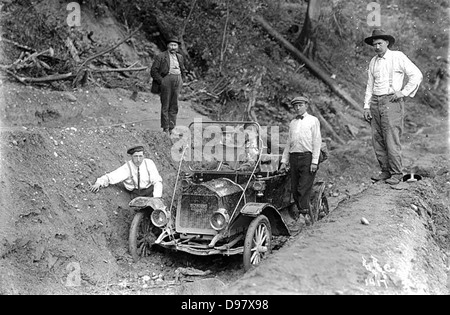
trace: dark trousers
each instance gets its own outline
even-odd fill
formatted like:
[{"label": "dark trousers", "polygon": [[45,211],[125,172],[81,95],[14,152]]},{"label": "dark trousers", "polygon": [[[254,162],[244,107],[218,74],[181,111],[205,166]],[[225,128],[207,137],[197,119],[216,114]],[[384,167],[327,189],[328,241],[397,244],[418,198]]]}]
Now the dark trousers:
[{"label": "dark trousers", "polygon": [[398,101],[390,102],[391,95],[386,95],[384,96],[373,96],[370,102],[370,107],[372,118],[371,122],[372,136],[372,142],[375,154],[382,171],[392,174],[402,174],[402,159],[401,152],[402,148],[400,139],[403,131],[404,109],[404,100],[402,99]]},{"label": "dark trousers", "polygon": [[181,75],[173,75],[169,74],[164,77],[161,84],[161,91],[160,95],[161,105],[161,128],[172,130],[176,125],[176,121],[178,110],[178,95],[181,90],[183,82]]},{"label": "dark trousers", "polygon": [[308,152],[304,153],[291,153],[289,158],[291,178],[291,189],[294,199],[299,210],[310,210],[310,198],[311,192],[316,174],[316,172],[312,173],[310,172],[310,168],[312,160],[312,153]]},{"label": "dark trousers", "polygon": [[133,191],[129,191],[131,199],[133,199],[137,197],[153,197],[153,193],[154,187],[152,184],[150,187],[143,189],[137,190],[139,189],[134,189]]}]

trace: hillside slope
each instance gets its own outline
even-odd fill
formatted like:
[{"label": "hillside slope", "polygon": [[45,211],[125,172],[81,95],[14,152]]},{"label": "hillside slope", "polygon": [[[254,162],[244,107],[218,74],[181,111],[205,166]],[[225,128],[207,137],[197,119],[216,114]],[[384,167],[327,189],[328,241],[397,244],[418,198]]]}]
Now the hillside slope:
[{"label": "hillside slope", "polygon": [[[346,142],[341,146],[330,140],[332,157],[320,168],[318,179],[327,182],[329,201],[333,211],[329,218],[292,238],[259,268],[243,276],[240,258],[220,257],[206,260],[157,250],[146,260],[134,265],[128,252],[127,234],[133,213],[128,206],[129,196],[119,187],[110,187],[97,194],[90,193],[86,186],[100,176],[125,162],[127,148],[135,144],[143,144],[159,168],[165,182],[164,199],[171,201],[178,165],[171,158],[172,141],[159,131],[159,99],[148,92],[148,72],[129,78],[120,75],[98,76],[86,86],[74,89],[67,83],[30,87],[11,82],[11,77],[2,77],[0,116],[1,120],[0,243],[0,294],[191,294],[185,283],[174,285],[177,267],[193,267],[205,270],[212,269],[219,282],[229,285],[227,293],[251,294],[254,283],[262,285],[269,294],[290,293],[420,293],[445,294],[447,260],[450,252],[449,217],[450,177],[449,166],[447,108],[431,108],[422,91],[408,106],[405,140],[405,167],[408,172],[419,166],[425,180],[397,193],[386,186],[372,186],[369,177],[378,171],[370,140],[370,129],[358,113],[352,110],[262,32],[248,23],[237,24],[224,63],[228,68],[223,76],[217,75],[221,36],[227,12],[222,5],[212,13],[204,7],[196,11],[186,29],[191,41],[189,51],[209,65],[209,71],[200,72],[202,80],[188,81],[183,91],[179,125],[186,126],[195,118],[241,118],[255,82],[255,75],[266,69],[255,105],[256,116],[262,125],[276,125],[283,133],[293,114],[284,106],[293,93],[307,93],[324,116]],[[346,49],[330,39],[348,43],[367,34],[366,28],[342,37],[323,28],[320,43],[324,60],[317,62],[329,69],[356,98],[363,94],[365,64],[372,53],[369,47],[356,45],[354,54],[344,57]],[[83,31],[94,30],[95,38],[106,47],[127,33],[114,15],[96,17],[94,12],[88,11]],[[138,55],[140,64],[149,65],[153,54],[159,51],[155,44],[147,41],[145,32],[110,57],[112,64],[132,65]],[[388,291],[364,285],[369,272],[362,267],[361,255],[368,260],[372,253],[383,264],[388,263],[402,274],[391,274]],[[365,4],[359,3],[352,12],[354,2],[332,1],[342,9],[333,14],[332,3],[326,3],[323,26],[336,16],[348,32],[365,19]],[[50,25],[61,23],[67,13],[59,1],[39,1],[35,12],[48,13]],[[408,22],[408,32],[392,27],[399,35],[399,44],[416,58],[419,41],[410,46],[405,42],[413,28],[412,23],[421,21],[416,12]],[[1,30],[7,36],[36,38],[30,23],[20,23],[22,34],[15,28]],[[277,18],[281,11],[262,11],[279,30],[287,30],[292,20]],[[429,73],[438,64],[425,54],[415,60]],[[164,275],[164,282],[148,287],[142,281],[142,276]],[[267,275],[277,277],[279,273],[296,277],[302,281],[277,283]],[[408,10],[391,10],[390,21],[403,17],[403,11],[412,14],[415,9],[408,6]],[[137,81],[141,83],[138,100],[132,101],[130,87]],[[70,287],[71,275],[78,270],[81,276],[81,286]],[[44,49],[55,39],[43,33],[44,40],[35,44]],[[358,221],[364,214],[372,223],[367,227],[360,226]],[[10,63],[12,54],[2,54],[2,63]],[[230,83],[225,93],[215,95],[226,83]],[[299,260],[292,260],[293,264],[279,265],[296,255]],[[198,27],[206,16],[210,27]],[[298,23],[298,11],[283,15],[296,18]],[[421,214],[412,213],[411,203],[415,205]],[[183,2],[166,1],[163,5],[176,5]],[[438,53],[434,46],[428,50],[433,56]],[[304,265],[314,265],[315,269],[298,268]],[[432,87],[432,82],[424,82],[424,89]],[[432,1],[427,5],[434,9],[438,2]],[[406,8],[407,1],[394,1]],[[217,292],[209,286],[203,292]],[[376,243],[371,237],[376,233]]]}]

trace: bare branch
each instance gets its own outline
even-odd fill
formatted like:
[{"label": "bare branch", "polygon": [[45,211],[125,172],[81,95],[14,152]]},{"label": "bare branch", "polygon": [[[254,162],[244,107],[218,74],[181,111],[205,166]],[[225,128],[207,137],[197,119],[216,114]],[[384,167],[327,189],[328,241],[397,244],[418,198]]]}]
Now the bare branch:
[{"label": "bare branch", "polygon": [[125,42],[133,36],[139,31],[142,26],[142,23],[138,28],[126,37],[113,46],[103,51],[93,55],[94,56],[88,57],[80,66],[80,70],[77,72],[81,71],[81,68],[93,60],[115,49],[123,43]]},{"label": "bare branch", "polygon": [[20,82],[24,84],[28,82],[33,83],[38,83],[56,81],[60,80],[69,79],[76,76],[73,73],[59,74],[52,75],[44,77],[35,78],[29,77],[21,77],[17,75],[8,69],[1,67],[0,66],[0,70],[2,70],[12,76]]},{"label": "bare branch", "polygon": [[146,70],[149,68],[147,67],[131,68],[127,67],[129,68],[114,68],[116,69],[111,68],[107,69],[103,69],[91,68],[90,70],[93,72],[99,73],[106,72],[124,72],[131,71],[129,72],[137,71],[141,71]]}]

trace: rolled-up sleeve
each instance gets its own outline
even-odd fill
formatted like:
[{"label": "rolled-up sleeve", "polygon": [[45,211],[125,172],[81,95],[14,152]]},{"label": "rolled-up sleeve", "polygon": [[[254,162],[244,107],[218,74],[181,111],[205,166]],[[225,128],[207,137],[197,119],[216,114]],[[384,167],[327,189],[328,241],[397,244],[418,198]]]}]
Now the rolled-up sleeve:
[{"label": "rolled-up sleeve", "polygon": [[155,164],[152,160],[148,159],[146,161],[148,169],[150,176],[150,181],[151,183],[154,187],[153,193],[153,197],[162,197],[163,188],[162,179],[162,178],[159,173]]},{"label": "rolled-up sleeve", "polygon": [[401,61],[406,75],[408,79],[407,83],[401,91],[405,96],[414,97],[423,79],[423,75],[419,68],[408,58],[405,54],[401,53]]},{"label": "rolled-up sleeve", "polygon": [[98,183],[103,187],[107,187],[107,186],[119,183],[125,180],[129,177],[129,170],[126,164],[125,164],[113,171],[104,175],[97,179],[96,183]]}]

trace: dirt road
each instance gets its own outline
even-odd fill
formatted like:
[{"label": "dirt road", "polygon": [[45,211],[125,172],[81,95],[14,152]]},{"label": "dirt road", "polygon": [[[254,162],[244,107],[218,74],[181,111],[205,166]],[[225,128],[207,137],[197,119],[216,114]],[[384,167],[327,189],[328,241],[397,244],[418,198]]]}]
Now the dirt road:
[{"label": "dirt road", "polygon": [[[450,195],[448,141],[448,125],[446,121],[427,116],[429,127],[408,135],[404,150],[406,168],[426,175],[421,182],[403,183],[403,190],[397,190],[384,183],[371,184],[366,175],[367,189],[340,203],[327,218],[315,225],[307,228],[261,265],[224,289],[224,294],[448,294],[450,287],[450,261],[449,216],[448,199]],[[369,220],[369,225],[362,224],[361,218]]]}]

